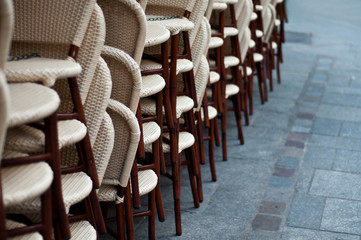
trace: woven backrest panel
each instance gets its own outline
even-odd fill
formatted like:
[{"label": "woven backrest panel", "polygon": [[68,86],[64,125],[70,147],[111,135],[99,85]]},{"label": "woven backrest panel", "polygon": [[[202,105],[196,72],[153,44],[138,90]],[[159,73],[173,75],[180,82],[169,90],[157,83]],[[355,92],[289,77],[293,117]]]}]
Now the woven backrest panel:
[{"label": "woven backrest panel", "polygon": [[136,111],[138,105],[141,86],[142,81],[139,66],[129,55],[122,51],[111,47],[104,47],[102,55],[109,67],[113,84],[111,98],[120,102],[124,104],[134,112]]},{"label": "woven backrest panel", "polygon": [[192,47],[195,38],[199,29],[208,6],[208,0],[197,0],[195,4],[189,19],[194,23],[194,27],[193,29],[189,31],[189,38],[190,44]]},{"label": "woven backrest panel", "polygon": [[0,69],[4,70],[4,66],[9,53],[9,51],[13,26],[13,9],[11,0],[1,0],[0,3],[0,56]]},{"label": "woven backrest panel", "polygon": [[141,6],[144,11],[145,11],[148,1],[149,0],[137,0],[137,1]]},{"label": "woven backrest panel", "polygon": [[10,107],[10,103],[9,100],[10,98],[8,86],[6,82],[5,76],[2,70],[0,68],[0,113],[1,111],[0,118],[0,164],[1,162],[2,154],[4,146],[5,137],[7,130],[7,124],[9,111]]},{"label": "woven backrest panel", "polygon": [[146,14],[166,16],[172,16],[176,15],[181,17],[184,16],[185,11],[187,11],[191,12],[196,1],[197,0],[148,0],[148,2],[146,10]]},{"label": "woven backrest panel", "polygon": [[[239,33],[239,40],[242,38],[245,33],[246,29],[249,28],[250,23],[253,10],[253,5],[252,0],[245,0],[242,8],[241,11],[237,17],[237,25]],[[242,55],[243,55],[242,49],[241,51]]]},{"label": "woven backrest panel", "polygon": [[105,45],[120,49],[128,54],[139,64],[140,63],[144,48],[146,32],[146,18],[143,10],[139,3],[134,0],[98,0],[98,3],[102,9],[105,17],[106,25],[106,36]]},{"label": "woven backrest panel", "polygon": [[115,101],[111,100],[109,106],[107,110],[112,119],[115,132],[114,139],[114,147],[107,168],[105,172],[104,179],[108,184],[112,182],[115,184],[119,184],[124,187],[128,185],[127,184],[129,179],[130,173],[136,153],[138,147],[140,135],[140,131],[137,119],[132,111],[125,106],[125,105]]},{"label": "woven backrest panel", "polygon": [[15,26],[13,38],[14,41],[29,42],[42,43],[73,44],[77,46],[80,46],[86,30],[95,4],[95,0],[58,0],[54,1],[44,0],[13,0],[15,13]]},{"label": "woven backrest panel", "polygon": [[267,10],[263,18],[264,33],[263,40],[264,42],[268,42],[272,34],[274,26],[274,22],[276,17],[276,12],[274,7],[270,4],[269,4],[267,8]]},{"label": "woven backrest panel", "polygon": [[203,16],[203,20],[198,32],[197,36],[195,40],[194,47],[200,44],[200,47],[192,51],[192,55],[197,54],[193,60],[194,64],[195,86],[196,94],[198,106],[197,111],[201,110],[200,109],[203,98],[208,81],[209,75],[209,67],[208,62],[204,54],[206,52],[207,52],[210,39],[210,26],[207,19]]},{"label": "woven backrest panel", "polygon": [[114,129],[112,121],[109,115],[105,112],[104,115],[103,119],[100,126],[99,133],[96,138],[95,142],[93,145],[93,151],[99,182],[102,182],[105,172],[109,162],[114,145]]},{"label": "woven backrest panel", "polygon": [[247,27],[244,32],[242,36],[242,37],[239,38],[240,42],[241,58],[241,63],[244,63],[245,58],[246,58],[249,47],[250,42],[251,38],[251,33],[249,28]]},{"label": "woven backrest panel", "polygon": [[205,17],[209,20],[210,20],[212,14],[213,8],[213,6],[214,0],[209,0],[208,3],[207,9],[205,13]]}]

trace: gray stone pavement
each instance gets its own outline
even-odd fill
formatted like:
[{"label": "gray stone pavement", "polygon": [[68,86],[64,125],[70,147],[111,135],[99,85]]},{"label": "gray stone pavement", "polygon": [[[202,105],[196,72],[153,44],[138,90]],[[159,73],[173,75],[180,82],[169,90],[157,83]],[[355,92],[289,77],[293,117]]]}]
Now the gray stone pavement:
[{"label": "gray stone pavement", "polygon": [[[222,161],[221,148],[215,148],[216,164],[218,181],[212,183],[208,163],[202,166],[204,200],[198,209],[194,209],[186,169],[182,170],[182,195],[181,199],[183,230],[183,236],[175,236],[171,182],[165,178],[161,179],[162,193],[166,215],[166,222],[156,222],[156,239],[191,239],[294,240],[327,240],[331,239],[360,240],[361,232],[361,62],[361,0],[340,1],[334,0],[288,0],[289,22],[286,26],[288,42],[284,46],[284,62],[281,67],[282,71],[282,84],[276,84],[274,92],[269,92],[269,102],[260,106],[259,97],[255,91],[255,110],[250,126],[244,126],[245,145],[239,145],[233,113],[229,113],[228,126],[229,161]],[[137,219],[136,224],[136,239],[147,239],[147,219]],[[100,239],[111,239],[107,234]]]}]

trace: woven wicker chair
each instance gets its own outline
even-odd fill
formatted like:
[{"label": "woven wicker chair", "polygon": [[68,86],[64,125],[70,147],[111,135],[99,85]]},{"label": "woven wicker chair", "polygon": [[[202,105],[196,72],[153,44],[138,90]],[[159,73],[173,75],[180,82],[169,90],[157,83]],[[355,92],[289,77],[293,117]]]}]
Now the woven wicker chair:
[{"label": "woven wicker chair", "polygon": [[[211,70],[217,70],[217,72],[220,76],[221,80],[221,92],[218,97],[220,97],[217,111],[222,114],[221,115],[223,160],[227,160],[228,156],[227,151],[226,128],[227,130],[227,113],[228,109],[227,104],[227,99],[232,99],[238,131],[238,136],[242,145],[244,142],[241,120],[241,109],[247,110],[245,104],[241,105],[241,95],[242,97],[242,103],[245,103],[245,95],[243,82],[239,68],[240,60],[240,52],[236,42],[238,42],[238,30],[233,23],[235,23],[235,19],[232,19],[232,24],[226,27],[224,23],[225,10],[227,9],[227,4],[224,2],[220,2],[216,1],[213,6],[213,10],[214,16],[218,16],[218,19],[216,20],[217,30],[212,30],[212,36],[220,37],[223,41],[216,41],[220,43],[212,45],[212,38],[211,41],[211,49],[215,49],[215,54],[210,55],[211,58],[214,57],[215,61],[210,61]],[[232,55],[225,56],[225,44],[224,42],[226,37],[230,37],[234,44],[230,45],[237,47],[232,50]],[[228,2],[233,12],[235,2]],[[231,69],[232,75],[227,75],[227,69]],[[227,78],[231,78],[234,82],[227,81]],[[213,19],[217,17],[212,17]]]},{"label": "woven wicker chair", "polygon": [[[59,143],[61,148],[80,142],[79,146],[81,150],[80,159],[85,166],[76,166],[75,169],[68,167],[62,170],[63,176],[63,193],[65,204],[64,209],[68,210],[71,205],[80,201],[89,195],[89,198],[85,200],[87,206],[87,218],[95,227],[95,223],[89,207],[90,202],[95,215],[97,225],[100,232],[106,231],[95,192],[93,186],[97,186],[97,178],[91,148],[91,144],[90,139],[84,124],[75,120],[67,120],[58,122],[60,140]],[[60,119],[70,119],[75,117],[85,122],[82,104],[85,100],[99,57],[100,52],[104,41],[104,22],[100,8],[95,8],[88,31],[82,30],[86,36],[82,44],[82,48],[77,51],[80,65],[70,60],[74,64],[83,66],[83,72],[79,79],[80,95],[76,86],[78,81],[74,78],[68,79],[72,86],[72,97],[74,97],[75,103],[69,103],[68,98],[70,97],[64,93],[64,88],[62,84],[56,84],[57,91],[62,94],[62,107],[61,111],[69,109],[69,106],[74,106],[78,113],[74,114],[58,114]],[[37,43],[26,43],[16,40],[13,44],[13,53],[18,54],[22,51],[37,51],[44,57],[60,59],[68,54],[66,45],[44,45]],[[38,142],[43,138],[41,132],[31,130],[24,128],[31,140],[30,148],[22,148],[31,152],[35,150],[40,146]],[[72,230],[80,235],[86,233],[96,236],[96,232],[84,221],[72,224]],[[93,11],[95,4],[83,8],[85,12]],[[65,236],[70,235],[69,230],[63,227],[61,233]],[[66,225],[67,219],[61,219],[62,226]],[[76,188],[83,185],[81,192]],[[79,35],[74,39],[79,42]],[[61,191],[56,191],[56,194],[61,194]],[[87,175],[88,173],[92,178],[91,180]],[[65,166],[69,163],[65,160]],[[66,159],[67,154],[63,154]],[[57,60],[61,62],[65,60]],[[79,218],[75,217],[74,220]]]},{"label": "woven wicker chair", "polygon": [[[0,204],[0,238],[5,239],[10,236],[13,239],[51,239],[51,224],[51,193],[50,189],[53,179],[53,172],[50,166],[45,162],[48,160],[51,166],[53,163],[49,157],[53,157],[59,152],[51,152],[48,144],[45,151],[48,158],[38,155],[38,161],[31,162],[31,159],[17,159],[6,166],[2,165],[1,173]],[[0,162],[3,157],[8,158],[23,157],[27,155],[22,154],[7,152],[3,154],[4,140],[7,128],[25,123],[29,123],[41,120],[46,119],[47,136],[56,141],[56,129],[52,128],[55,132],[55,137],[49,131],[49,122],[54,124],[54,113],[58,107],[60,102],[58,95],[52,90],[36,84],[22,84],[8,85],[3,72],[9,49],[13,23],[13,10],[11,1],[4,0],[0,2],[0,31],[2,37],[0,41],[0,105],[2,114],[0,122]],[[5,221],[5,209],[13,205],[38,196],[42,197],[42,218],[40,223],[27,227],[23,224],[8,220]],[[36,232],[41,231],[43,237]],[[48,139],[47,144],[53,143]]]}]

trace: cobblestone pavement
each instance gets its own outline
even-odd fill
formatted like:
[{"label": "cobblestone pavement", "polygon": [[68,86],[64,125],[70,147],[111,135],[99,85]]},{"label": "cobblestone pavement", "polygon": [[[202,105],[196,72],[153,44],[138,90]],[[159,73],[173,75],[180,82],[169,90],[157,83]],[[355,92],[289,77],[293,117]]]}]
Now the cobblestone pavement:
[{"label": "cobblestone pavement", "polygon": [[[250,126],[244,126],[245,145],[239,145],[233,113],[228,117],[228,129],[229,157],[228,161],[222,161],[221,148],[215,148],[216,164],[218,181],[212,183],[208,164],[202,166],[202,174],[204,185],[204,200],[199,209],[194,209],[186,169],[183,170],[181,204],[182,208],[183,236],[175,236],[171,182],[166,178],[161,179],[164,204],[166,211],[166,222],[156,222],[156,239],[222,239],[267,240],[279,239],[300,240],[360,239],[361,233],[361,64],[361,0],[340,1],[332,0],[288,0],[289,22],[286,26],[287,34],[287,42],[284,46],[284,62],[281,67],[282,73],[282,83],[275,86],[274,92],[269,92],[269,102],[260,106],[259,96],[255,90],[255,109]],[[136,239],[147,239],[147,220],[143,219],[136,222]],[[110,239],[106,234],[100,239]]]}]

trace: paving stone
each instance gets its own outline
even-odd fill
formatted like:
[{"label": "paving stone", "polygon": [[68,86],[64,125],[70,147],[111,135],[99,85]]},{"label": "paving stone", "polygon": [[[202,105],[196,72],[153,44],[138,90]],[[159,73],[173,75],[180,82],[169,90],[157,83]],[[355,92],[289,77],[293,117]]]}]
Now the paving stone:
[{"label": "paving stone", "polygon": [[340,136],[345,137],[357,138],[361,138],[361,126],[359,122],[344,122],[341,129]]},{"label": "paving stone", "polygon": [[299,159],[288,157],[282,157],[280,158],[279,158],[276,164],[278,166],[286,167],[296,169],[299,167],[299,161],[300,163]]},{"label": "paving stone", "polygon": [[285,146],[299,148],[299,149],[303,149],[305,146],[306,145],[302,142],[290,140],[288,140],[285,144]]},{"label": "paving stone", "polygon": [[322,83],[327,81],[328,75],[327,73],[321,72],[316,72],[316,74],[315,72],[311,78],[311,81],[314,83]]},{"label": "paving stone", "polygon": [[280,239],[283,240],[336,240],[359,240],[359,236],[331,232],[321,231],[299,228],[285,227],[282,234]]},{"label": "paving stone", "polygon": [[244,240],[279,240],[280,236],[280,233],[278,232],[273,232],[265,231],[255,230],[257,231],[252,231],[249,233],[247,233],[246,238],[245,236]]},{"label": "paving stone", "polygon": [[310,127],[298,126],[293,126],[291,129],[292,132],[305,133],[309,133],[311,132],[311,128]]},{"label": "paving stone", "polygon": [[331,169],[332,167],[333,160],[335,156],[335,149],[330,148],[326,147],[320,147],[308,146],[304,159],[303,166],[305,167],[309,167],[323,169]]},{"label": "paving stone", "polygon": [[275,167],[275,172],[274,170],[273,176],[284,177],[288,178],[293,176],[295,172],[295,169],[293,169],[282,167]]},{"label": "paving stone", "polygon": [[294,125],[299,126],[307,127],[308,128],[312,127],[313,121],[311,119],[297,118],[296,118],[294,122]]},{"label": "paving stone", "polygon": [[258,229],[270,231],[278,231],[280,227],[281,221],[282,219],[279,217],[275,216],[271,216],[258,214],[255,218],[252,223],[252,228],[254,229]]},{"label": "paving stone", "polygon": [[361,202],[357,201],[352,201],[339,199],[335,199],[329,198],[326,202],[321,225],[321,229],[324,230],[361,235],[361,215],[359,214],[361,210]]},{"label": "paving stone", "polygon": [[314,114],[308,113],[304,113],[302,112],[297,114],[297,118],[308,119],[313,119],[314,118]]},{"label": "paving stone", "polygon": [[287,203],[282,202],[278,202],[262,201],[261,206],[260,204],[259,211],[260,213],[264,213],[280,215],[285,210],[286,204]]},{"label": "paving stone", "polygon": [[292,184],[292,180],[288,178],[280,177],[276,176],[272,176],[269,182],[268,186],[272,188],[287,188],[291,187]]},{"label": "paving stone", "polygon": [[361,152],[357,151],[341,150],[337,150],[333,168],[335,170],[343,171],[357,173],[361,173],[361,166],[360,162],[361,156]]},{"label": "paving stone", "polygon": [[318,168],[315,172],[309,193],[314,195],[331,197],[338,198],[354,200],[361,200],[361,184],[354,184],[361,182],[361,175],[341,172],[332,171],[324,170],[318,170]]},{"label": "paving stone", "polygon": [[271,127],[276,128],[286,129],[288,124],[288,114],[280,113],[269,112],[263,111],[256,119],[254,123],[255,126]]},{"label": "paving stone", "polygon": [[322,102],[323,103],[337,105],[347,106],[354,107],[361,107],[361,96],[359,95],[342,94],[336,93],[326,93],[323,95]]},{"label": "paving stone", "polygon": [[288,147],[284,149],[282,156],[285,157],[289,157],[299,159],[303,158],[305,151],[303,149],[289,148]]},{"label": "paving stone", "polygon": [[292,140],[297,141],[304,142],[308,139],[309,135],[310,134],[296,133],[291,132],[288,137],[288,140]]},{"label": "paving stone", "polygon": [[319,109],[316,115],[317,117],[333,119],[338,120],[350,121],[359,122],[361,121],[361,108],[345,106],[341,106],[326,104],[320,104]]},{"label": "paving stone", "polygon": [[334,136],[338,136],[341,127],[342,121],[330,119],[320,118],[316,117],[314,121],[312,129],[312,133],[324,135]]},{"label": "paving stone", "polygon": [[303,168],[299,170],[298,177],[296,185],[296,191],[299,193],[308,193],[311,183],[314,172],[314,169],[312,168],[307,168],[303,167]]},{"label": "paving stone", "polygon": [[264,201],[284,202],[289,202],[292,200],[293,196],[293,189],[289,188],[276,188],[268,187],[265,192],[263,198]]},{"label": "paving stone", "polygon": [[296,194],[293,200],[287,219],[287,226],[306,228],[315,229],[319,229],[320,224],[323,210],[324,206],[324,198],[317,196],[313,196],[306,194]]}]

